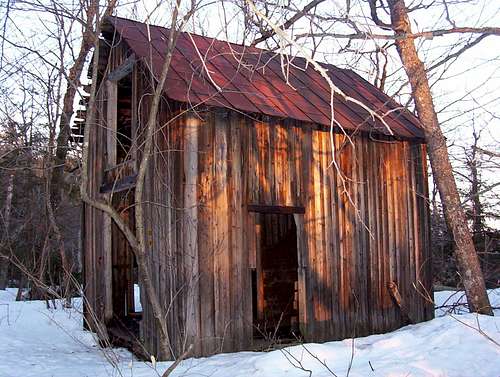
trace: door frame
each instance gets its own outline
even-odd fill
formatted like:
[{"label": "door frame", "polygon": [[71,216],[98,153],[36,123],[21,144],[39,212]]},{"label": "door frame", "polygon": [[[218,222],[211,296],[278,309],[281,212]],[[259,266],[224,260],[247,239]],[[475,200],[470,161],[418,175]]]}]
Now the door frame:
[{"label": "door frame", "polygon": [[[257,214],[265,215],[266,214],[283,214],[292,215],[296,226],[297,247],[297,273],[298,285],[299,319],[299,326],[301,334],[303,338],[307,338],[307,310],[306,278],[307,274],[307,248],[306,235],[304,221],[305,207],[301,206],[285,206],[275,205],[247,204],[247,211],[249,216]],[[260,247],[259,242],[261,235],[260,222],[252,221],[255,233],[256,243],[253,247],[253,255],[250,255],[250,269],[255,268],[261,264],[260,259]],[[251,314],[254,310],[252,301]]]}]

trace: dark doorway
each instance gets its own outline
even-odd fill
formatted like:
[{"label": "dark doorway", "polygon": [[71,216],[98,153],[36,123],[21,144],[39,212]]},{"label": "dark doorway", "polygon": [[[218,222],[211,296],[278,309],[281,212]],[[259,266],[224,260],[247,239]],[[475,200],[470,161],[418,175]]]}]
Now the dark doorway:
[{"label": "dark doorway", "polygon": [[[135,293],[134,285],[137,284],[137,266],[134,255],[125,236],[114,222],[112,224],[112,246],[112,279],[113,301],[113,315],[121,319],[132,316],[136,313],[135,306]],[[135,217],[133,204],[133,190],[126,192],[121,192],[113,194],[113,205],[120,214],[122,218],[129,226],[134,227],[134,223]]]},{"label": "dark doorway", "polygon": [[258,217],[260,225],[260,239],[255,271],[253,275],[254,327],[254,338],[261,338],[269,341],[283,343],[300,337],[299,325],[298,272],[297,232],[293,214],[281,214],[261,213]]},{"label": "dark doorway", "polygon": [[116,148],[116,163],[119,164],[131,159],[131,150],[133,137],[132,128],[132,74],[130,74],[121,79],[117,84],[117,107],[116,111],[117,121]]},{"label": "dark doorway", "polygon": [[[125,236],[113,221],[111,228],[112,281],[113,316],[111,320],[107,325],[111,342],[117,346],[125,347],[136,353],[139,345],[138,341],[140,329],[140,322],[142,318],[142,309],[140,305],[137,265],[133,252]],[[128,225],[134,228],[135,216],[133,202],[134,194],[133,190],[115,193],[113,196],[113,204],[114,206]]]}]

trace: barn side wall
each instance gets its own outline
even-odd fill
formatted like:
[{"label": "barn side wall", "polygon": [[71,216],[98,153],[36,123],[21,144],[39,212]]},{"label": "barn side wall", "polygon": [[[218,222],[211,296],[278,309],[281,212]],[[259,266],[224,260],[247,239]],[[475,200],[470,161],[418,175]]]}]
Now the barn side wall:
[{"label": "barn side wall", "polygon": [[[83,209],[82,240],[83,258],[83,285],[85,297],[84,304],[84,316],[85,326],[95,331],[100,331],[101,325],[111,318],[112,296],[110,281],[111,277],[110,263],[111,255],[111,247],[109,237],[111,230],[110,219],[101,211],[84,202]],[[100,193],[100,186],[103,181],[104,173],[106,166],[106,142],[107,138],[106,127],[106,112],[107,96],[104,86],[99,85],[95,101],[95,123],[90,126],[88,145],[88,182],[87,191],[91,199],[98,200],[105,200],[106,196]]]}]

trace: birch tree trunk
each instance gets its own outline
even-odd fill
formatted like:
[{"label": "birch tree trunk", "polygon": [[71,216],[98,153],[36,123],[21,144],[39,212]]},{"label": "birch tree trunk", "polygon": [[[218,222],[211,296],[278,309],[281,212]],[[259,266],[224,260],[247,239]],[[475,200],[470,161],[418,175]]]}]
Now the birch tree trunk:
[{"label": "birch tree trunk", "polygon": [[445,138],[440,127],[434,105],[426,71],[423,63],[418,56],[414,41],[411,37],[404,37],[412,33],[406,6],[404,0],[388,0],[390,10],[392,27],[396,36],[396,47],[410,82],[419,120],[423,123],[428,149],[428,154],[433,174],[442,202],[446,221],[455,242],[455,253],[468,302],[470,311],[483,314],[494,315],[487,295],[483,276],[473,241],[461,203],[455,179],[453,175]]}]

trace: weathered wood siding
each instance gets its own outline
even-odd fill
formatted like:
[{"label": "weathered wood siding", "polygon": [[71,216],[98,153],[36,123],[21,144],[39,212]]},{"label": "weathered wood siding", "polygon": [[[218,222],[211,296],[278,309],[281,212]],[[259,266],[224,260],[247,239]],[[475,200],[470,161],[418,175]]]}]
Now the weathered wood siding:
[{"label": "weathered wood siding", "polygon": [[[432,309],[423,298],[431,288],[426,174],[424,146],[404,141],[376,141],[361,135],[354,137],[352,146],[340,133],[333,136],[335,154],[342,176],[332,165],[332,146],[329,132],[313,130],[311,126],[287,121],[257,121],[232,112],[213,110],[205,112],[187,113],[171,123],[166,144],[158,143],[159,147],[147,186],[155,189],[150,201],[161,205],[151,206],[152,262],[166,306],[172,310],[172,339],[182,348],[184,334],[195,341],[197,354],[208,354],[219,351],[234,351],[251,347],[252,336],[251,267],[255,266],[253,249],[260,243],[255,217],[245,209],[248,204],[305,207],[305,215],[295,214],[299,241],[299,278],[302,331],[307,341],[322,341],[389,331],[404,324],[400,309],[392,300],[386,284],[396,282],[413,322],[431,318]],[[154,335],[155,324],[146,316],[144,326]]]},{"label": "weathered wood siding", "polygon": [[[116,258],[125,251],[112,248],[112,235],[120,231],[113,226],[109,216],[87,204],[83,204],[83,225],[82,235],[84,291],[86,298],[84,302],[84,314],[85,326],[99,331],[103,327],[99,324],[107,324],[113,317],[113,250]],[[110,182],[109,176],[122,178],[124,173],[133,174],[134,170],[127,165],[110,170],[110,160],[114,159],[115,149],[107,151],[111,140],[116,140],[116,128],[108,123],[112,117],[108,110],[113,106],[109,98],[114,95],[109,91],[105,78],[106,72],[110,71],[121,64],[125,58],[124,46],[111,48],[111,56],[106,55],[103,51],[99,59],[99,73],[95,104],[95,121],[90,126],[88,145],[88,195],[93,199],[113,203],[112,195],[105,193],[101,193],[101,185]],[[109,49],[103,42],[101,50],[109,53]]]}]

